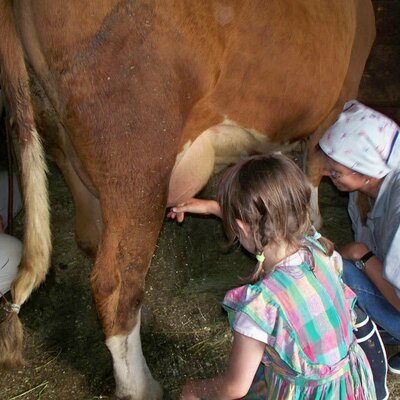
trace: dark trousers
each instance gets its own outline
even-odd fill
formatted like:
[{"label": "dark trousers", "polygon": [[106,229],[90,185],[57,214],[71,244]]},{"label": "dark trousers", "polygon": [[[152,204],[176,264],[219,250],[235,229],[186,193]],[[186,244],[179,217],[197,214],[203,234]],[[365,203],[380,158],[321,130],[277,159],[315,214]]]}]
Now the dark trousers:
[{"label": "dark trousers", "polygon": [[376,326],[374,322],[370,319],[366,313],[356,306],[355,309],[357,316],[356,325],[354,332],[358,343],[361,347],[366,355],[371,367],[373,375],[377,400],[384,400],[389,398],[389,392],[387,386],[387,372],[388,368],[387,363],[387,358],[385,348]]}]

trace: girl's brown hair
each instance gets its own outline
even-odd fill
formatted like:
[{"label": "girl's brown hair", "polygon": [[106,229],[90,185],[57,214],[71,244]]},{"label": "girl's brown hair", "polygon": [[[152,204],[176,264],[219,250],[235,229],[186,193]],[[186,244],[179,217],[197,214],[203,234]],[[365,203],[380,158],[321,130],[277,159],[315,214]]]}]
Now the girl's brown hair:
[{"label": "girl's brown hair", "polygon": [[[267,156],[254,156],[241,160],[225,173],[218,187],[217,200],[221,208],[223,224],[229,241],[232,245],[238,240],[240,232],[236,219],[240,219],[249,226],[254,240],[256,254],[261,253],[266,245],[284,242],[290,246],[299,247],[305,236],[314,234],[315,230],[312,225],[309,212],[311,192],[310,186],[305,176],[299,167],[286,156],[275,154]],[[328,255],[332,254],[333,244],[325,238],[319,238],[320,242],[325,248]],[[258,270],[253,273],[252,278],[258,279],[265,271],[261,270],[262,263],[260,263]]]}]

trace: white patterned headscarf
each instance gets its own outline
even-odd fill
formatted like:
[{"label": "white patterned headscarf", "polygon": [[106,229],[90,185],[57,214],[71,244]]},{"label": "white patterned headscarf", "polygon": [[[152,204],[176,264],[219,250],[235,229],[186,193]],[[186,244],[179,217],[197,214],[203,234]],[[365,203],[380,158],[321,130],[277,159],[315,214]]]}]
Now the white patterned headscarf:
[{"label": "white patterned headscarf", "polygon": [[400,148],[399,127],[393,120],[355,100],[346,103],[343,111],[339,116],[336,122],[328,129],[320,140],[319,144],[324,153],[337,162],[351,169],[356,172],[375,178],[381,178],[387,175],[391,170],[400,168]]}]

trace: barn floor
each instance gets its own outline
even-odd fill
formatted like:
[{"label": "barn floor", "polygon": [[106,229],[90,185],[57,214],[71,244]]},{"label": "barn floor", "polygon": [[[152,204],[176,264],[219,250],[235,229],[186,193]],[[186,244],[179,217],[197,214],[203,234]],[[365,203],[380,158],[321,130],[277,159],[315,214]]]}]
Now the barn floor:
[{"label": "barn floor", "polygon": [[[254,262],[239,250],[228,253],[224,250],[224,238],[219,221],[212,218],[188,217],[182,226],[165,221],[147,281],[147,292],[142,333],[144,352],[151,370],[165,389],[165,399],[178,399],[181,383],[188,377],[198,378],[210,376],[223,369],[226,355],[230,346],[230,334],[225,316],[221,310],[220,303],[226,290],[237,283],[237,275],[245,276],[252,269]],[[10,372],[2,372],[0,376],[0,400],[69,400],[114,399],[112,394],[114,387],[111,358],[104,345],[89,287],[91,261],[78,250],[74,242],[73,223],[73,208],[70,196],[58,171],[52,166],[50,180],[54,245],[51,270],[46,281],[23,308],[22,319],[26,329],[26,357],[29,363],[26,367]],[[400,0],[375,0],[378,35],[362,84],[360,99],[390,115],[400,123]],[[351,240],[351,231],[346,212],[347,197],[340,194],[327,182],[323,182],[321,204],[325,225],[323,232],[339,246]],[[391,399],[400,399],[400,377],[390,375],[389,380]],[[202,195],[207,197],[212,195],[216,179],[206,189]],[[388,348],[388,352],[393,352],[396,348]]]}]

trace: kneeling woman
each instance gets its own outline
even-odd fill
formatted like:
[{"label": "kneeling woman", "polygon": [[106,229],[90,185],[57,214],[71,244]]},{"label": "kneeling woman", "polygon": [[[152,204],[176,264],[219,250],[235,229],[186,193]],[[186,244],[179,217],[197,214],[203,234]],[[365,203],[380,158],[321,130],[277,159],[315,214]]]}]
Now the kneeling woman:
[{"label": "kneeling woman", "polygon": [[[400,147],[399,128],[392,120],[356,101],[346,103],[344,110],[334,125],[329,128],[320,141],[320,146],[325,156],[325,172],[339,190],[350,192],[348,209],[354,233],[354,241],[343,247],[340,252],[344,260],[343,280],[357,295],[359,306],[385,331],[388,342],[400,341]],[[400,352],[389,358],[389,369],[392,373],[400,374]],[[363,213],[361,203],[363,199],[367,209]]]}]

